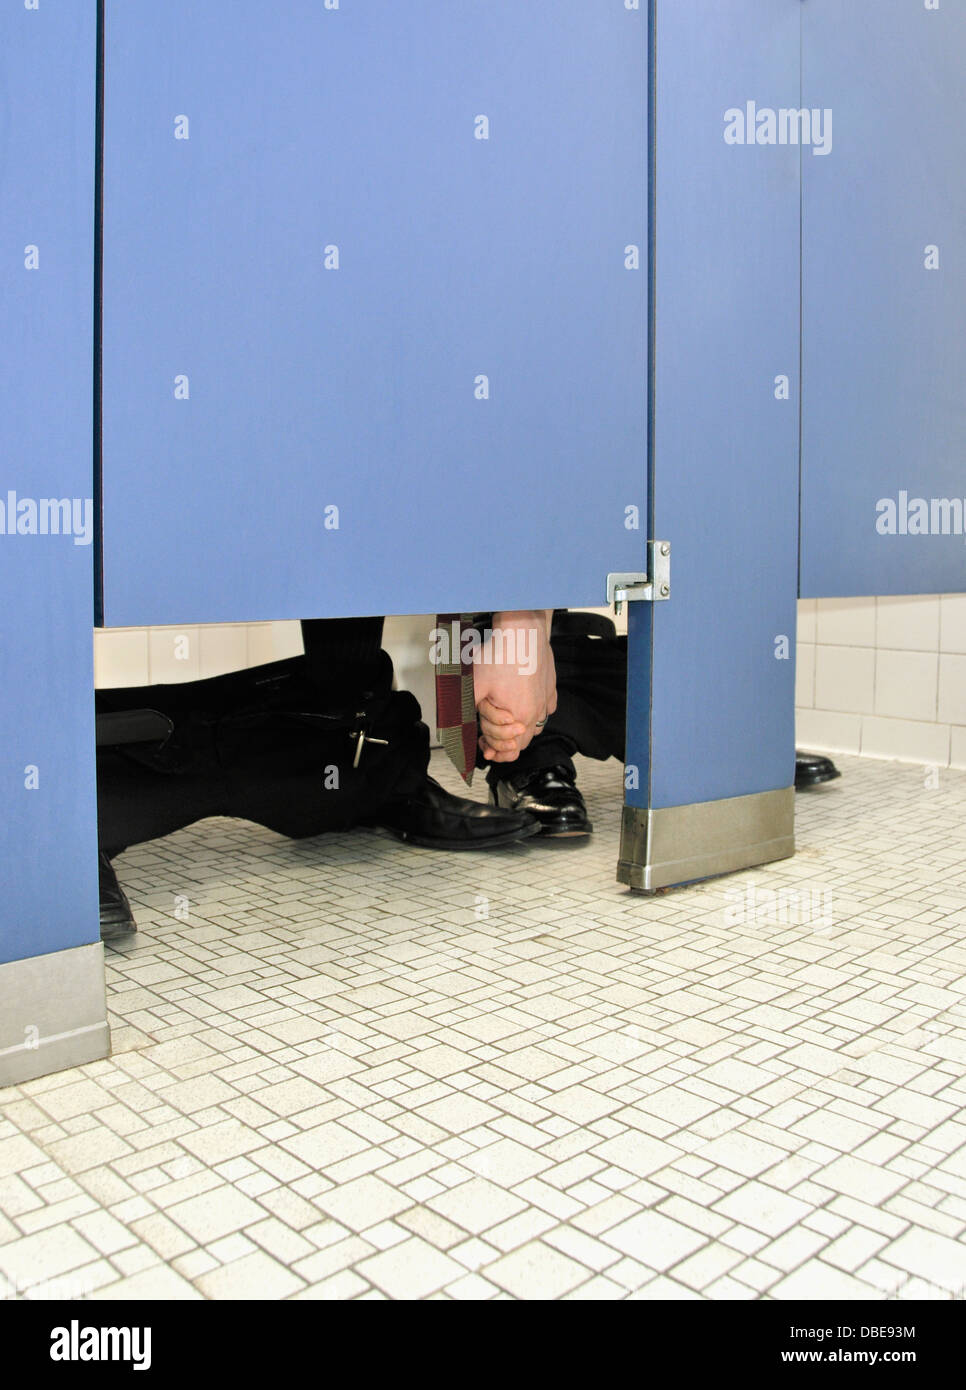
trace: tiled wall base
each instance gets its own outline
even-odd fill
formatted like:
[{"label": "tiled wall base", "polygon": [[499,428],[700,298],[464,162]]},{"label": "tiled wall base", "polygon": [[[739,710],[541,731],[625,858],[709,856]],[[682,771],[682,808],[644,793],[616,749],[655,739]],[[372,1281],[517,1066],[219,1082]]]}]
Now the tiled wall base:
[{"label": "tiled wall base", "polygon": [[901,597],[808,599],[799,602],[796,684],[797,746],[808,750],[845,753],[935,767],[966,768],[966,594]]},{"label": "tiled wall base", "polygon": [[796,708],[796,746],[807,751],[852,754],[931,767],[966,769],[966,728],[930,723],[884,718],[868,714],[843,713],[807,708]]},{"label": "tiled wall base", "polygon": [[100,942],[0,965],[0,1087],[21,1083],[47,1074],[105,1058],[111,1053],[106,1007],[103,950]]}]

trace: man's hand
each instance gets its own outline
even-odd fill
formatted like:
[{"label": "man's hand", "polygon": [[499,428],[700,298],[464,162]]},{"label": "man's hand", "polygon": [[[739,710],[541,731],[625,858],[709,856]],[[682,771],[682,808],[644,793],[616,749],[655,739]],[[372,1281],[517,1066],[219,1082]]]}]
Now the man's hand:
[{"label": "man's hand", "polygon": [[515,760],[528,745],[557,706],[554,660],[548,639],[553,610],[525,610],[494,614],[492,634],[481,653],[483,660],[474,667],[475,696],[481,727],[480,746],[487,761],[506,762]]}]

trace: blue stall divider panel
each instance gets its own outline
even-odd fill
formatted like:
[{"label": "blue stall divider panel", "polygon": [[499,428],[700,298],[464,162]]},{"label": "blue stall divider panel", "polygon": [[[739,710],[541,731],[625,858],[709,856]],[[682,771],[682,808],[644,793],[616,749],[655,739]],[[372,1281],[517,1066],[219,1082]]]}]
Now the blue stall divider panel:
[{"label": "blue stall divider panel", "polygon": [[966,5],[952,3],[925,5],[921,0],[809,0],[803,7],[803,104],[832,113],[834,134],[827,156],[804,161],[803,330],[804,346],[801,594],[805,596],[890,595],[966,590],[966,238],[966,126],[962,111],[966,36]]},{"label": "blue stall divider panel", "polygon": [[4,869],[0,903],[0,965],[98,941],[92,648],[94,523],[92,464],[95,81],[96,63],[95,5],[74,0],[47,0],[37,9],[9,3],[0,14],[0,358],[3,388],[0,406],[0,593],[0,860]]}]

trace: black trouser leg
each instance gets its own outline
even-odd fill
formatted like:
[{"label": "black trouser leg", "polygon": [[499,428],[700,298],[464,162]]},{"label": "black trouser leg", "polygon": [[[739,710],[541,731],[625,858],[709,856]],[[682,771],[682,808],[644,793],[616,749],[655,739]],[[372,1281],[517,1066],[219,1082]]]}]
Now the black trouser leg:
[{"label": "black trouser leg", "polygon": [[[393,668],[391,658],[381,646],[385,618],[379,616],[362,618],[301,620],[301,628],[309,677],[330,697],[340,700],[388,691],[392,688]],[[394,786],[397,794],[414,794],[424,785],[429,765],[430,749],[428,731],[420,723],[419,734],[413,733],[408,764]]]},{"label": "black trouser leg", "polygon": [[112,859],[129,846],[159,838],[209,816],[225,813],[228,797],[223,778],[211,767],[184,775],[165,776],[132,760],[128,755],[109,749],[101,749],[97,756],[98,824],[99,847]]},{"label": "black trouser leg", "polygon": [[552,767],[563,767],[571,778],[577,776],[572,757],[579,749],[573,739],[554,731],[549,720],[543,733],[533,739],[515,761],[503,763],[490,763],[478,755],[477,766],[487,768],[487,782],[491,786],[502,780]]},{"label": "black trouser leg", "polygon": [[[98,818],[100,847],[112,857],[131,845],[157,838],[214,814],[253,820],[294,839],[353,822],[359,799],[326,788],[319,757],[333,748],[309,728],[256,718],[259,706],[270,707],[273,688],[280,684],[303,691],[307,708],[352,712],[373,697],[388,696],[392,686],[392,662],[381,648],[382,617],[344,620],[306,620],[302,625],[306,656],[201,681],[99,692],[98,703],[104,709],[158,708],[174,720],[176,731],[165,747],[134,746],[98,751]],[[397,696],[393,708],[408,699],[413,712],[395,720],[391,733],[393,756],[385,758],[385,796],[417,792],[424,784],[429,761],[429,736],[412,696]],[[373,745],[365,754],[373,778],[368,797],[378,798],[384,750]],[[250,733],[232,717],[239,709],[256,712]]]},{"label": "black trouser leg", "polygon": [[318,619],[301,621],[307,673],[315,685],[327,690],[358,693],[391,689],[392,666],[387,654],[383,653],[381,647],[384,620],[381,616],[352,619]]}]

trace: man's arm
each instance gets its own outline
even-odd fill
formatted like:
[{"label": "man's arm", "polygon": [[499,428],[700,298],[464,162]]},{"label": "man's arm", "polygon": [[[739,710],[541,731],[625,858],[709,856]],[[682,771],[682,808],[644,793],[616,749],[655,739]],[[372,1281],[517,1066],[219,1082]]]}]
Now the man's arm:
[{"label": "man's arm", "polygon": [[557,705],[554,661],[549,640],[553,610],[520,610],[494,613],[492,629],[474,671],[475,696],[481,727],[480,746],[487,761],[507,762],[515,760],[537,734]]}]

